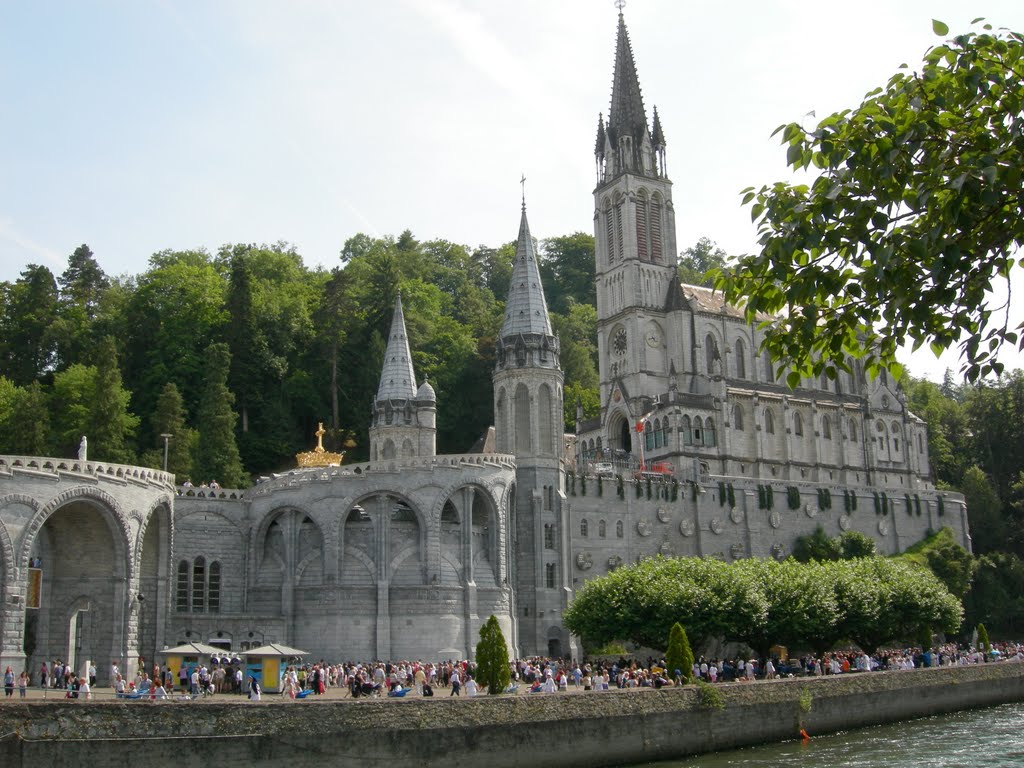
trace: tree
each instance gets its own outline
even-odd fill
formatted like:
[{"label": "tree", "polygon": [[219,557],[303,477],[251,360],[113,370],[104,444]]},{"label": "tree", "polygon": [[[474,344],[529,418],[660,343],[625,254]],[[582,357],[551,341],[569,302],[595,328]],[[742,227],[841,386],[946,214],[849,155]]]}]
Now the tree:
[{"label": "tree", "polygon": [[167,442],[167,471],[183,479],[189,478],[191,474],[192,460],[191,451],[195,436],[195,432],[187,426],[187,422],[183,399],[175,384],[169,381],[164,387],[157,401],[156,408],[151,420],[155,444],[151,457],[157,460],[149,462],[151,466],[163,468],[164,443],[163,434],[171,435]]},{"label": "tree", "polygon": [[[789,369],[788,380],[795,387],[800,378],[849,369],[849,355],[865,359],[869,373],[885,366],[898,376],[897,349],[908,339],[917,347],[928,342],[935,353],[958,346],[964,374],[970,381],[1003,370],[995,356],[1003,342],[1018,347],[1024,342],[1006,305],[992,305],[992,282],[1010,277],[1017,269],[1016,251],[1024,242],[1024,142],[1019,131],[1024,73],[1024,36],[984,25],[984,32],[962,34],[927,51],[919,72],[902,71],[868,94],[860,107],[833,114],[809,129],[793,123],[779,127],[792,169],[820,169],[820,175],[810,184],[777,183],[744,192],[760,234],[760,253],[741,258],[734,269],[720,271],[715,279],[728,301],[743,302],[748,320],[761,322],[767,313],[765,349]],[[947,35],[946,25],[934,22],[935,32]]]},{"label": "tree", "polygon": [[228,374],[230,367],[230,354],[226,344],[216,342],[208,347],[205,357],[207,364],[204,388],[198,414],[199,434],[195,471],[201,479],[217,480],[223,487],[234,488],[243,487],[246,483],[234,432],[237,416],[233,410],[234,397],[227,385]]},{"label": "tree", "polygon": [[694,656],[685,630],[680,623],[676,622],[672,627],[668,640],[668,646],[665,653],[665,663],[669,674],[680,678],[685,682],[691,678],[694,661]]},{"label": "tree", "polygon": [[5,375],[18,385],[25,385],[40,377],[53,366],[54,358],[54,343],[51,328],[56,318],[58,296],[56,280],[48,268],[30,263],[20,275],[20,279],[5,291],[6,299],[3,304],[4,313],[0,318],[0,375]]},{"label": "tree", "polygon": [[94,389],[90,402],[87,434],[90,440],[90,454],[97,459],[120,463],[132,463],[135,453],[126,446],[126,441],[132,437],[140,419],[127,411],[131,394],[123,388],[116,345],[112,337],[107,336],[101,341],[98,351]]},{"label": "tree", "polygon": [[694,246],[684,249],[680,256],[678,271],[680,281],[688,284],[709,287],[713,287],[713,278],[708,273],[712,270],[724,268],[729,257],[724,250],[718,247],[715,242],[706,237],[701,237]]},{"label": "tree", "polygon": [[840,559],[841,555],[839,543],[827,535],[823,528],[820,524],[812,534],[801,536],[796,539],[793,550],[793,557],[798,561],[804,563],[812,561],[832,561]]},{"label": "tree", "polygon": [[989,478],[979,467],[973,466],[965,472],[961,488],[965,498],[971,535],[975,551],[982,554],[1002,549],[1005,541],[1006,527],[1001,513],[1002,505],[998,495]]},{"label": "tree", "polygon": [[99,312],[103,293],[110,287],[110,282],[87,245],[82,244],[68,257],[68,266],[58,279],[60,290],[57,318],[51,333],[56,344],[57,366],[61,369],[75,363],[85,362],[93,357],[95,337],[92,333],[92,325]]},{"label": "tree", "polygon": [[511,677],[507,644],[497,619],[493,613],[480,630],[480,639],[476,648],[476,678],[479,685],[486,686],[490,695],[500,694],[508,687]]},{"label": "tree", "polygon": [[595,305],[596,301],[595,256],[595,242],[593,234],[577,232],[571,235],[545,239],[542,244],[541,277],[550,310],[562,314],[568,313],[571,303]]},{"label": "tree", "polygon": [[983,651],[987,653],[991,647],[987,630],[984,624],[980,623],[977,625],[978,645]]},{"label": "tree", "polygon": [[46,394],[38,381],[34,381],[27,386],[16,389],[10,400],[10,410],[5,418],[0,419],[0,439],[5,447],[4,452],[25,455],[47,455],[49,448],[49,417]]}]

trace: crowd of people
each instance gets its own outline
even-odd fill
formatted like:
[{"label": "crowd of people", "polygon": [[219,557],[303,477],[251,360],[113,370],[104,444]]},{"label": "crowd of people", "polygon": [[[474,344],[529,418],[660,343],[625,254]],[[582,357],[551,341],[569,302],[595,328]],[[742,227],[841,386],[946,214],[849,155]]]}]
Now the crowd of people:
[{"label": "crowd of people", "polygon": [[[667,669],[665,662],[649,657],[644,661],[625,657],[578,662],[574,660],[533,657],[510,662],[510,684],[504,692],[556,693],[573,691],[584,692],[634,688],[665,688],[698,679],[710,683],[747,682],[797,676],[820,676],[1024,660],[1024,644],[1005,642],[992,644],[986,652],[974,647],[947,644],[927,649],[915,648],[889,649],[870,655],[860,651],[829,652],[820,656],[806,655],[797,659],[769,658],[697,658],[687,677],[678,669]],[[407,696],[477,696],[487,691],[477,680],[477,668],[473,661],[328,663],[320,662],[284,666],[276,687],[282,696],[294,699],[321,696],[335,688],[345,697]],[[192,698],[219,693],[243,695],[259,701],[263,692],[255,676],[246,677],[241,661],[224,657],[209,665],[191,662],[176,670],[155,664],[150,671],[141,662],[133,678],[122,674],[116,662],[110,668],[113,692],[119,698],[169,699],[177,692],[181,697]],[[96,668],[92,664],[79,676],[66,664],[57,659],[48,666],[44,661],[39,670],[39,687],[64,690],[66,698],[91,698],[96,682]],[[5,697],[12,697],[15,686],[23,699],[31,681],[26,670],[17,676],[8,665],[4,675]]]}]

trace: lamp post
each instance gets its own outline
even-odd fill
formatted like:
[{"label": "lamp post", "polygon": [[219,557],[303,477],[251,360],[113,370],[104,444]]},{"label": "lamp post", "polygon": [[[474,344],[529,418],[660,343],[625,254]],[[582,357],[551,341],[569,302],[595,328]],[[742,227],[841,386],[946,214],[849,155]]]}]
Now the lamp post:
[{"label": "lamp post", "polygon": [[168,459],[168,453],[169,439],[174,436],[169,433],[161,433],[160,437],[162,437],[164,441],[163,469],[164,473],[167,471]]}]

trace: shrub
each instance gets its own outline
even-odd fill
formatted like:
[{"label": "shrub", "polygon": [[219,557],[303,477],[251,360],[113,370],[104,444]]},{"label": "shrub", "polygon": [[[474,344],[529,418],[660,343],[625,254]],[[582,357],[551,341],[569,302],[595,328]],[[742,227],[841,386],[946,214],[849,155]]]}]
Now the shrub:
[{"label": "shrub", "polygon": [[687,681],[691,678],[694,658],[686,633],[681,624],[677,622],[672,626],[668,640],[668,645],[665,655],[666,666],[669,674],[675,676],[675,671],[679,670],[682,680]]},{"label": "shrub", "polygon": [[486,686],[489,694],[493,695],[503,693],[511,679],[508,648],[497,618],[492,614],[480,630],[480,640],[476,648],[476,677],[478,685]]}]

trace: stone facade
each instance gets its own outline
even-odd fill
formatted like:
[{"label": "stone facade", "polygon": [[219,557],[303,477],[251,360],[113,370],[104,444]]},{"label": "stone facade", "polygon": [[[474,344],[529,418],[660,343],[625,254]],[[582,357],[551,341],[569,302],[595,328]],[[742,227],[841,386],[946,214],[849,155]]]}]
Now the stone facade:
[{"label": "stone facade", "polygon": [[472,658],[480,625],[496,614],[514,653],[572,655],[579,650],[561,622],[573,594],[586,580],[645,557],[661,554],[734,558],[788,555],[795,539],[821,525],[829,535],[856,529],[875,538],[881,552],[897,552],[946,524],[970,547],[963,497],[936,491],[930,480],[926,425],[907,410],[901,391],[885,376],[869,381],[855,363],[851,373],[789,389],[777,383],[770,361],[756,355],[760,333],[709,289],[678,284],[672,192],[660,119],[649,129],[625,25],[620,13],[611,112],[599,120],[595,212],[601,417],[565,436],[559,339],[552,331],[524,203],[504,322],[496,344],[493,436],[480,454],[435,455],[437,399],[429,382],[416,383],[399,296],[372,413],[368,464],[303,468],[261,482],[247,490],[176,488],[165,472],[79,460],[0,456],[0,664],[36,671],[43,660],[95,661],[105,683],[111,659],[133,672],[139,656],[151,662],[162,648],[197,639],[235,653],[270,642],[285,643],[326,659]]}]

